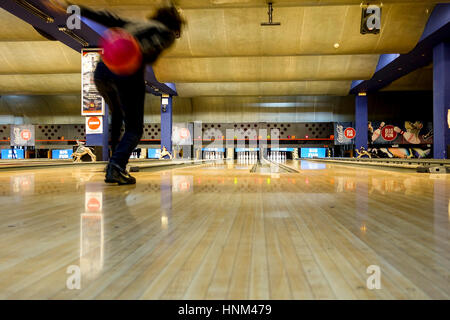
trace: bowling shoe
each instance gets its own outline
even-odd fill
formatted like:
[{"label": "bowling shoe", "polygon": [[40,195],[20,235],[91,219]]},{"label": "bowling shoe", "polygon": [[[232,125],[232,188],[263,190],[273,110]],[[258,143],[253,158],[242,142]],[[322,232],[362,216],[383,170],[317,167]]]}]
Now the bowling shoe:
[{"label": "bowling shoe", "polygon": [[117,165],[113,163],[109,163],[107,167],[105,179],[106,184],[107,183],[118,183],[119,185],[134,184],[136,183],[136,179],[130,175],[127,171],[121,168]]}]

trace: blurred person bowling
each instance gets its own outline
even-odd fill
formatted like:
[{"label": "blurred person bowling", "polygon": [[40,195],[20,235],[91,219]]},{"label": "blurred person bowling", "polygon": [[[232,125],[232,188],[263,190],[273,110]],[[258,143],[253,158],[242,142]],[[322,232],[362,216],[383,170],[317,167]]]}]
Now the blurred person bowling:
[{"label": "blurred person bowling", "polygon": [[[137,180],[126,171],[126,166],[132,153],[136,148],[143,134],[144,108],[146,90],[144,77],[146,65],[152,65],[163,52],[174,44],[176,38],[179,38],[185,21],[180,12],[170,1],[167,6],[161,7],[146,21],[132,21],[122,18],[111,12],[104,10],[97,11],[80,5],[81,16],[103,25],[108,28],[101,37],[100,45],[103,49],[102,59],[97,65],[94,75],[96,87],[105,100],[111,110],[112,118],[111,144],[112,156],[106,170],[105,183],[135,184]],[[66,12],[67,7],[74,4],[64,0],[50,0],[52,8]],[[120,140],[120,129],[125,122],[125,133]]]}]

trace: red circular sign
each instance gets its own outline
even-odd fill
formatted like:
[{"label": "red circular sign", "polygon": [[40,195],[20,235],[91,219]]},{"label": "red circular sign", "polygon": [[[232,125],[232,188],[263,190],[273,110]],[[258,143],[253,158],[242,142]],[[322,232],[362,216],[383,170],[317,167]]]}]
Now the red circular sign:
[{"label": "red circular sign", "polygon": [[31,132],[29,130],[25,129],[26,130],[21,131],[21,138],[26,141],[30,140],[31,138]]},{"label": "red circular sign", "polygon": [[382,138],[387,141],[391,141],[395,140],[397,136],[397,132],[395,132],[394,127],[393,125],[387,125],[382,128],[381,133]]},{"label": "red circular sign", "polygon": [[344,134],[347,139],[351,139],[355,138],[356,134],[356,130],[353,128],[350,127],[345,129]]},{"label": "red circular sign", "polygon": [[87,208],[89,212],[98,212],[100,209],[101,205],[98,199],[94,198],[90,198],[87,203]]},{"label": "red circular sign", "polygon": [[184,139],[183,140],[188,138],[190,133],[188,129],[186,128],[181,128],[179,132],[179,135],[180,139]]},{"label": "red circular sign", "polygon": [[88,127],[92,130],[96,130],[100,127],[101,123],[99,119],[96,117],[90,117],[88,121]]},{"label": "red circular sign", "polygon": [[186,181],[183,181],[179,183],[178,187],[180,191],[189,191],[190,189],[190,183]]}]

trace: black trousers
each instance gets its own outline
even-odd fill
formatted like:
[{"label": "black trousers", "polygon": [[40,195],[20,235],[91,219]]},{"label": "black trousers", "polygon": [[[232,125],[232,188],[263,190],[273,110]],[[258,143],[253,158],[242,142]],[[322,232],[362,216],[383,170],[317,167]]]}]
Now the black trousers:
[{"label": "black trousers", "polygon": [[[144,66],[134,74],[129,76],[120,76],[112,73],[101,60],[97,66],[94,76],[95,83],[98,90],[105,100],[109,107],[112,116],[111,141],[112,155],[110,162],[115,164],[125,169],[133,150],[135,150],[143,134],[145,94]],[[120,139],[121,129],[124,122],[125,126],[125,131],[122,139]]]}]

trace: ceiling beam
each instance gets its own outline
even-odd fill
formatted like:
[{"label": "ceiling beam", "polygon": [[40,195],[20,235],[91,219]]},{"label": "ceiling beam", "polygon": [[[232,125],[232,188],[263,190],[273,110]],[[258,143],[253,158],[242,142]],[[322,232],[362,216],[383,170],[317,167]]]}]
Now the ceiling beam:
[{"label": "ceiling beam", "polygon": [[421,38],[415,48],[407,54],[381,55],[375,72],[371,79],[365,81],[361,80],[353,81],[350,92],[352,94],[375,92],[387,86],[394,81],[418,69],[429,65],[432,61],[432,54],[434,46],[443,41],[450,41],[450,4],[438,4],[434,9],[428,21]]}]

